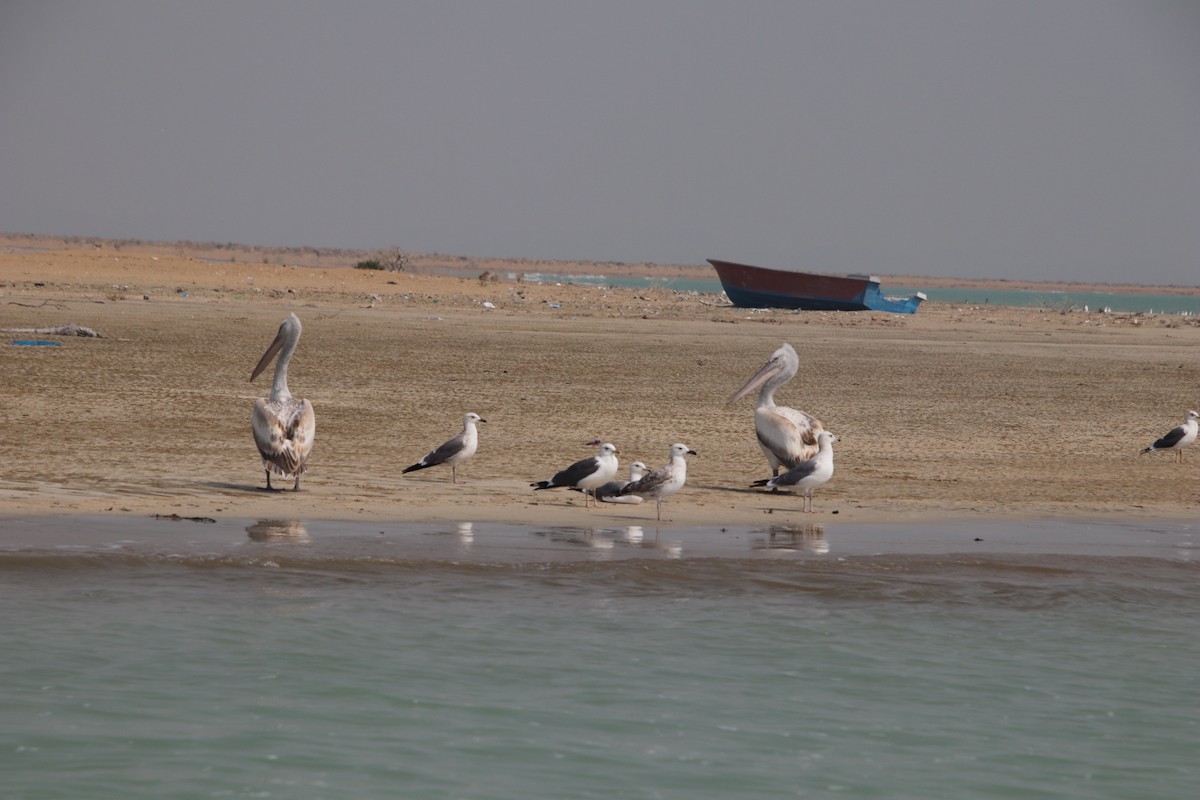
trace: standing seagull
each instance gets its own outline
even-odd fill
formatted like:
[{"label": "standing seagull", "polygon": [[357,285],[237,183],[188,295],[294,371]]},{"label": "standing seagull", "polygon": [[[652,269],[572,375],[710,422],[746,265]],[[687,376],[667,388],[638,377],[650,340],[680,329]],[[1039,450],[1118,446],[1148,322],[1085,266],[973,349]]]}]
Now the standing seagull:
[{"label": "standing seagull", "polygon": [[476,453],[478,442],[476,423],[487,422],[474,412],[469,412],[463,416],[463,431],[434,450],[428,453],[418,462],[404,469],[402,474],[446,463],[450,465],[452,470],[452,483],[456,483],[456,469],[457,465],[471,458]]},{"label": "standing seagull", "polygon": [[1182,424],[1174,428],[1156,441],[1150,446],[1143,449],[1141,453],[1163,450],[1174,450],[1176,454],[1176,463],[1182,463],[1183,458],[1182,449],[1196,441],[1198,432],[1200,416],[1195,410],[1189,410]]},{"label": "standing seagull", "polygon": [[829,431],[821,431],[818,435],[818,451],[815,456],[798,464],[783,474],[775,477],[754,482],[753,486],[763,486],[784,491],[803,492],[805,498],[803,512],[813,513],[812,502],[813,490],[831,480],[834,470],[832,442],[836,441],[837,437]]},{"label": "standing seagull", "polygon": [[650,471],[642,461],[635,461],[630,466],[629,480],[616,480],[610,481],[597,488],[594,492],[595,500],[603,502],[630,504],[643,502],[643,498],[635,495],[620,495],[620,490],[630,483],[637,481]]},{"label": "standing seagull", "polygon": [[774,400],[775,391],[794,377],[799,369],[799,359],[791,344],[784,343],[757,373],[748,380],[730,399],[731,404],[761,386],[755,408],[755,427],[758,441],[772,469],[773,475],[778,475],[780,467],[789,468],[812,457],[817,453],[817,436],[823,428],[819,420],[802,411],[784,406],[777,406]]},{"label": "standing seagull", "polygon": [[612,443],[604,443],[600,447],[597,455],[583,459],[560,471],[549,479],[529,484],[536,490],[540,490],[564,487],[575,487],[584,491],[586,509],[591,491],[611,480],[615,477],[619,466],[616,456],[618,449]]},{"label": "standing seagull", "polygon": [[686,455],[697,455],[696,451],[681,443],[675,443],[670,449],[668,463],[641,478],[626,485],[619,493],[623,496],[636,496],[644,498],[652,498],[656,500],[656,518],[661,521],[661,503],[664,498],[679,491],[685,485],[687,469]]},{"label": "standing seagull", "polygon": [[294,491],[300,489],[300,476],[306,472],[306,462],[312,448],[315,434],[315,413],[308,399],[296,400],[288,390],[287,375],[288,366],[300,339],[302,327],[299,318],[292,312],[281,324],[277,335],[252,372],[250,380],[254,380],[278,353],[272,388],[269,397],[256,399],[252,415],[252,428],[255,441],[264,463],[268,490],[272,490],[271,473],[286,478],[295,477]]}]

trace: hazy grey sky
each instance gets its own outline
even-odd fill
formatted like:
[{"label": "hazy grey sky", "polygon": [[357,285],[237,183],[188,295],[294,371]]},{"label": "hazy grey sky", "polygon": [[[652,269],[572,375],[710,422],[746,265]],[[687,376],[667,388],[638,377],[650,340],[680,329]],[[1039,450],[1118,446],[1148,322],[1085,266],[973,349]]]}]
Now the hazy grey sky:
[{"label": "hazy grey sky", "polygon": [[839,271],[1194,284],[1200,282],[1200,3],[1098,0],[661,1],[511,2],[286,1],[10,0],[0,3],[0,231],[363,249],[383,246],[460,255],[692,263],[711,257]]}]

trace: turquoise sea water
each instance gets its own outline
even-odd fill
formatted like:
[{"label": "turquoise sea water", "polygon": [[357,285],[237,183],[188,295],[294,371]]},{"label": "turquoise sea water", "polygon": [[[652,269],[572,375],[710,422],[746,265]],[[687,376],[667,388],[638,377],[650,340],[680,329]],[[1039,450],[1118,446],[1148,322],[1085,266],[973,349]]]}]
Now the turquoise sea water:
[{"label": "turquoise sea water", "polygon": [[[1200,314],[1200,296],[1160,294],[1141,294],[1090,292],[1060,292],[947,288],[932,288],[882,285],[884,295],[906,297],[922,290],[930,301],[978,306],[989,305],[1011,307],[1043,308],[1054,311],[1087,309],[1091,312],[1100,312],[1107,307],[1114,313]],[[601,286],[608,285],[640,288],[658,286],[675,290],[708,293],[722,293],[722,286],[715,276],[707,280],[684,279],[620,278],[598,275],[570,276],[546,275],[527,275],[525,279]]]},{"label": "turquoise sea water", "polygon": [[748,529],[548,528],[472,524],[416,525],[278,521],[193,522],[85,518],[0,520],[0,642],[0,780],[5,798],[1152,798],[1200,797],[1200,535],[1194,525],[1043,523],[919,526],[787,526]]}]

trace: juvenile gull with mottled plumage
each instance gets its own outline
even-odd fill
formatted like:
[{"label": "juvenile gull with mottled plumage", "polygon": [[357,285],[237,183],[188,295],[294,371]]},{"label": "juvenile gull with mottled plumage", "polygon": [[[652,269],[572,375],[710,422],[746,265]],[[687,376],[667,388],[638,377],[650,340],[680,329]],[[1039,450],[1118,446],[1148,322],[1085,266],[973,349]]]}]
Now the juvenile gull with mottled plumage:
[{"label": "juvenile gull with mottled plumage", "polygon": [[656,518],[661,520],[661,503],[664,498],[679,491],[685,485],[687,468],[686,455],[696,455],[696,451],[681,443],[676,443],[669,449],[669,460],[667,464],[628,484],[619,491],[622,496],[636,496],[644,498],[652,498],[656,500]]}]

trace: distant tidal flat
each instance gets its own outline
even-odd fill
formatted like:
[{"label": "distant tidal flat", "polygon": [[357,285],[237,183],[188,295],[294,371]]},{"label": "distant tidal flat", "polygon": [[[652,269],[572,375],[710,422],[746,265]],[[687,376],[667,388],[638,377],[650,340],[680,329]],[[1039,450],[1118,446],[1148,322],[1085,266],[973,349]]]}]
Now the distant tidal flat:
[{"label": "distant tidal flat", "polygon": [[[1200,314],[1200,295],[1151,294],[1078,291],[1016,290],[947,287],[941,288],[925,288],[917,286],[883,284],[882,289],[885,295],[908,297],[919,291],[925,293],[929,301],[970,305],[1044,309],[1054,311],[1075,310],[1102,313],[1107,309],[1111,313]],[[534,273],[523,275],[525,280],[602,286],[606,285],[639,288],[661,287],[678,291],[708,293],[718,293],[723,291],[718,279],[633,277],[610,276],[602,274],[580,275],[561,275]]]}]

